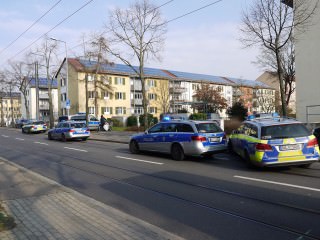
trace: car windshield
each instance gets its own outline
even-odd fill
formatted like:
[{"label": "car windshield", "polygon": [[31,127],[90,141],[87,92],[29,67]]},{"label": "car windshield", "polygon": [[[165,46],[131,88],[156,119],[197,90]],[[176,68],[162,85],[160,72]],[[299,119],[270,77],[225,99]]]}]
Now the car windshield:
[{"label": "car windshield", "polygon": [[266,126],[261,128],[261,139],[275,139],[290,138],[307,136],[311,135],[310,131],[302,124],[286,124],[288,125],[284,125]]},{"label": "car windshield", "polygon": [[196,127],[198,131],[198,132],[203,133],[210,133],[223,132],[223,131],[219,126],[214,123],[198,123],[197,125],[196,123]]},{"label": "car windshield", "polygon": [[71,127],[74,128],[85,128],[86,127],[85,123],[71,123]]},{"label": "car windshield", "polygon": [[80,115],[76,116],[72,116],[71,119],[71,120],[78,121],[86,121],[86,119],[85,115]]}]

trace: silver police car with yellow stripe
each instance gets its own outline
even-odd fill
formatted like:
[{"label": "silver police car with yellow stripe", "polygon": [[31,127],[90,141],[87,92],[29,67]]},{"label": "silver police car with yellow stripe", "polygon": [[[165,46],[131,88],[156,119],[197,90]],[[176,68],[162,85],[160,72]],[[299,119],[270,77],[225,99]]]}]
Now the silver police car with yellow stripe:
[{"label": "silver police car with yellow stripe", "polygon": [[230,135],[228,145],[229,149],[237,153],[251,165],[260,166],[299,165],[308,166],[315,162],[319,161],[319,149],[317,140],[315,136],[311,134],[309,130],[300,122],[294,119],[284,118],[275,115],[255,118],[257,117],[252,117],[248,120],[243,122],[241,126]]},{"label": "silver police car with yellow stripe", "polygon": [[180,120],[171,120],[158,123],[146,131],[142,134],[133,135],[130,140],[129,148],[132,153],[137,153],[141,151],[154,151],[172,154],[171,155],[174,160],[184,160],[185,155],[204,156],[209,156],[218,152],[225,151],[227,148],[226,136],[222,129],[213,121],[202,121]]}]

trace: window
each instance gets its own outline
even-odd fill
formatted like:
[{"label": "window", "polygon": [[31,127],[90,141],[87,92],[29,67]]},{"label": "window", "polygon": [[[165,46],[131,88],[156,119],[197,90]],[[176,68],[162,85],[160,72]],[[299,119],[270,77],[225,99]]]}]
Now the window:
[{"label": "window", "polygon": [[142,93],[135,93],[134,95],[134,99],[142,99]]},{"label": "window", "polygon": [[110,95],[109,92],[105,91],[104,91],[102,95],[104,99],[110,99]]},{"label": "window", "polygon": [[162,131],[167,132],[177,132],[177,128],[176,123],[168,123],[164,125],[164,130]]},{"label": "window", "polygon": [[112,107],[102,107],[101,110],[101,114],[110,114],[108,115],[112,114]]},{"label": "window", "polygon": [[88,91],[89,98],[95,98],[95,92],[93,91]]},{"label": "window", "polygon": [[214,123],[198,123],[200,124],[196,124],[196,129],[197,127],[198,132],[203,133],[210,133],[223,132],[223,131],[219,126]]},{"label": "window", "polygon": [[115,95],[115,99],[120,99],[125,100],[126,98],[125,92],[116,92]]},{"label": "window", "polygon": [[152,79],[148,81],[148,86],[151,87],[156,87],[156,80]]},{"label": "window", "polygon": [[66,79],[65,78],[61,78],[61,86],[65,86],[66,84]]},{"label": "window", "polygon": [[91,114],[95,115],[95,107],[89,107],[89,114]]},{"label": "window", "polygon": [[143,114],[143,108],[141,107],[136,107],[134,110],[135,115],[136,114],[140,114],[138,115]]},{"label": "window", "polygon": [[180,122],[177,126],[177,131],[180,132],[194,132],[193,127],[188,124],[181,124]]},{"label": "window", "polygon": [[61,101],[66,101],[66,93],[62,93],[64,94],[61,94]]},{"label": "window", "polygon": [[149,109],[149,113],[154,114],[158,113],[157,112],[157,107],[150,107]]},{"label": "window", "polygon": [[153,93],[149,93],[148,96],[149,100],[157,100],[157,95]]},{"label": "window", "polygon": [[161,124],[157,124],[148,130],[148,133],[154,133],[163,132],[164,128],[163,124],[159,123]]},{"label": "window", "polygon": [[118,85],[125,85],[125,78],[117,77],[115,77],[115,84]]},{"label": "window", "polygon": [[117,115],[127,114],[126,113],[126,108],[124,107],[117,107],[115,108],[116,114]]}]

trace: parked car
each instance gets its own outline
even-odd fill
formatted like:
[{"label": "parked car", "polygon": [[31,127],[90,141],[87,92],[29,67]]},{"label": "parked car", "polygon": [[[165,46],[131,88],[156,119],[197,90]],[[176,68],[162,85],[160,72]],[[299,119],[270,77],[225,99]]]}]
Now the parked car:
[{"label": "parked car", "polygon": [[80,139],[84,141],[88,139],[90,136],[90,131],[86,124],[82,122],[69,121],[66,121],[58,123],[56,127],[48,131],[48,139],[51,140],[55,139],[60,140],[65,142],[65,141],[73,139]]},{"label": "parked car", "polygon": [[23,126],[31,120],[25,119],[17,119],[15,122],[15,128],[22,128],[22,126]]},{"label": "parked car", "polygon": [[236,153],[246,160],[250,166],[271,166],[294,165],[307,166],[319,160],[319,149],[317,140],[315,136],[311,134],[309,130],[300,122],[294,119],[286,118],[282,118],[277,115],[272,115],[261,117],[255,117],[253,114],[248,120],[244,121],[238,129],[233,131],[229,139],[228,146],[230,150]]},{"label": "parked car", "polygon": [[24,123],[24,125],[22,127],[22,133],[35,133],[46,132],[48,128],[47,129],[47,125],[44,121],[34,120],[29,120],[28,122]]},{"label": "parked car", "polygon": [[172,154],[171,155],[174,160],[184,160],[185,155],[204,156],[210,156],[216,153],[224,151],[227,149],[227,145],[226,136],[222,129],[213,121],[170,120],[168,121],[161,122],[153,126],[142,134],[133,135],[130,140],[129,147],[131,153],[138,153],[141,151],[154,151]]}]

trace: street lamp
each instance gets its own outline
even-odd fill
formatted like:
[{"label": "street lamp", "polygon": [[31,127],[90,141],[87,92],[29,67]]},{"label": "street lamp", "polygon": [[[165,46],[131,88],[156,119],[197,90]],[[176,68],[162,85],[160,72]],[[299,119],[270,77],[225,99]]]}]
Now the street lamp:
[{"label": "street lamp", "polygon": [[[68,74],[69,76],[68,71],[68,60],[67,49],[67,45],[66,41],[61,40],[50,37],[51,40],[59,42],[63,42],[65,46],[65,50],[66,66],[66,98],[65,107],[67,110],[67,115],[69,116],[70,105],[70,101],[68,97],[68,81],[69,83]],[[69,104],[67,107],[67,103]]]}]

